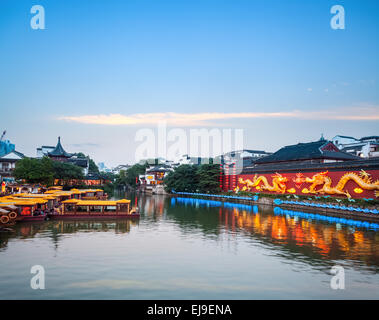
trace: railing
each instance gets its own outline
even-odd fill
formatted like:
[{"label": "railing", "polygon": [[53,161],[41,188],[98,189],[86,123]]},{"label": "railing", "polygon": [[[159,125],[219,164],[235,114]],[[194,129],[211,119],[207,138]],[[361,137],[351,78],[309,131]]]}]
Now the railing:
[{"label": "railing", "polygon": [[208,194],[198,193],[180,192],[175,192],[174,190],[170,191],[174,194],[185,195],[197,196],[212,197],[222,198],[227,199],[246,200],[254,201],[258,201],[259,197],[256,195],[255,195],[251,197],[245,197],[233,196],[214,194]]},{"label": "railing", "polygon": [[308,201],[297,201],[287,200],[275,199],[273,202],[274,204],[279,206],[282,204],[287,204],[310,207],[328,209],[333,209],[346,211],[355,212],[359,212],[369,214],[379,214],[379,212],[377,209],[373,209],[354,207],[347,207],[343,205],[331,204],[320,203]]}]

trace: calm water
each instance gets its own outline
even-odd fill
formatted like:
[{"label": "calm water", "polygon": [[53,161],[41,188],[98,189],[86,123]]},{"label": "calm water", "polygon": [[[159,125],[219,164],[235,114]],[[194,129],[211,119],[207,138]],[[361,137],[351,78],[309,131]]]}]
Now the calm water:
[{"label": "calm water", "polygon": [[[366,299],[379,299],[379,231],[312,219],[308,217],[282,214],[267,207],[242,208],[230,207],[208,207],[204,204],[186,203],[161,196],[139,197],[138,202],[141,209],[141,218],[136,221],[55,221],[15,225],[13,233],[0,233],[0,299],[305,299],[343,299],[347,298]],[[43,265],[46,273],[46,290],[32,290],[30,286],[30,268],[34,265]],[[345,269],[345,290],[331,290],[330,285],[330,270],[333,265],[342,265]]]}]

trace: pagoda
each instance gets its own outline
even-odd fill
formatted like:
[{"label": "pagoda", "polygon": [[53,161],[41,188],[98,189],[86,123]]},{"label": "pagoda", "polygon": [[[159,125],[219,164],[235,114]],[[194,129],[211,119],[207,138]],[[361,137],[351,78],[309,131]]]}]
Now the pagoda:
[{"label": "pagoda", "polygon": [[55,161],[66,162],[73,156],[73,154],[67,153],[63,148],[61,144],[60,137],[58,137],[58,142],[55,148],[50,152],[48,152],[48,156],[53,160]]}]

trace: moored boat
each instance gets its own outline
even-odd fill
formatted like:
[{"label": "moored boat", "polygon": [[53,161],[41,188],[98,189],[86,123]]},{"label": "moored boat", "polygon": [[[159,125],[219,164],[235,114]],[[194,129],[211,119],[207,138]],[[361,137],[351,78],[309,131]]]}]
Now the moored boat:
[{"label": "moored boat", "polygon": [[[0,208],[4,209],[9,211],[8,215],[10,222],[37,221],[42,221],[47,219],[47,215],[40,206],[44,202],[41,200],[37,202],[33,200],[21,199],[11,199],[7,201],[2,199],[0,204]],[[5,222],[6,218],[5,219],[1,222]]]},{"label": "moored boat", "polygon": [[123,199],[115,201],[103,200],[88,200],[70,199],[62,202],[62,206],[59,208],[58,213],[49,214],[50,219],[56,219],[75,218],[79,219],[108,218],[116,219],[119,218],[137,218],[140,216],[138,208],[134,208],[130,211],[130,200]]}]

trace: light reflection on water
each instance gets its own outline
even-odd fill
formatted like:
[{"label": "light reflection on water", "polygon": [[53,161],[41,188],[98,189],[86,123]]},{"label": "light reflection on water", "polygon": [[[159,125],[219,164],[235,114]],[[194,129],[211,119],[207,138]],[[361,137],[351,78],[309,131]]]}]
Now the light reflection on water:
[{"label": "light reflection on water", "polygon": [[[329,298],[333,299],[354,298],[379,299],[379,232],[372,230],[307,219],[295,216],[275,214],[271,207],[238,208],[231,206],[221,207],[179,202],[163,196],[142,196],[137,199],[142,217],[138,220],[96,221],[50,221],[42,223],[17,224],[13,233],[0,233],[0,299],[26,298],[63,299],[277,299]],[[46,290],[30,290],[30,267],[35,264],[43,265],[46,270]],[[337,264],[345,267],[346,289],[337,291],[330,288],[331,267]],[[136,201],[133,194],[131,200]]]}]

